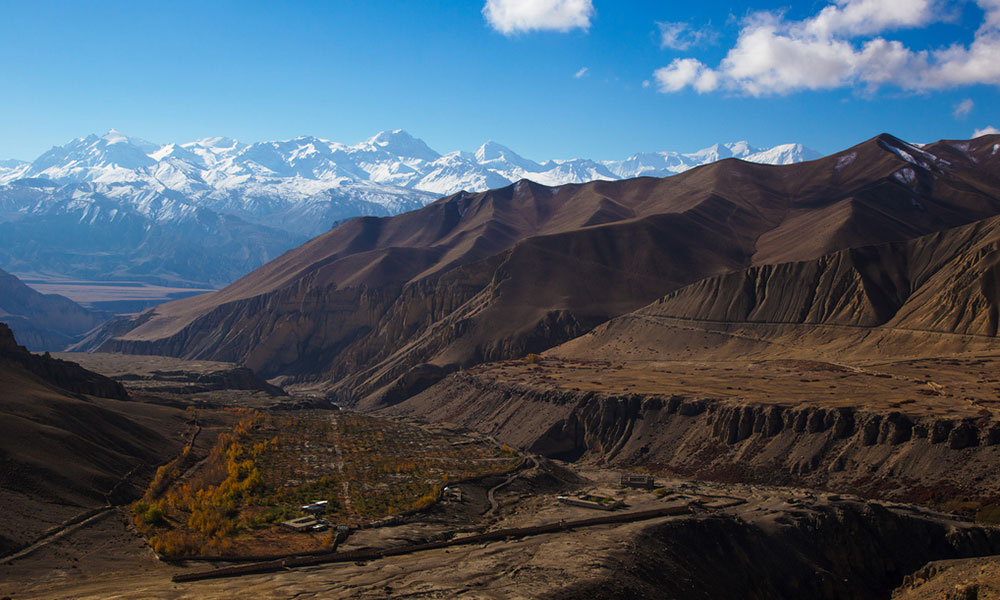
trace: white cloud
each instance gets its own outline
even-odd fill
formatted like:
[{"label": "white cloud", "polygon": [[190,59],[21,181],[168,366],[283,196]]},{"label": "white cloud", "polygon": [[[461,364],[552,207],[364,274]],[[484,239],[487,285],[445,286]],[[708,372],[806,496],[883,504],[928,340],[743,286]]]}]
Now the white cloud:
[{"label": "white cloud", "polygon": [[583,67],[577,71],[573,76],[574,78],[579,79],[580,79],[587,76],[589,71],[589,67]]},{"label": "white cloud", "polygon": [[712,42],[717,38],[717,34],[711,27],[707,26],[696,28],[685,22],[657,22],[660,34],[660,46],[665,49],[686,50],[692,47]]},{"label": "white cloud", "polygon": [[824,8],[814,17],[804,22],[806,32],[821,38],[836,35],[858,36],[874,34],[893,29],[921,27],[941,18],[940,9],[933,0],[835,0],[835,3]]},{"label": "white cloud", "polygon": [[993,135],[1000,134],[1000,130],[995,127],[991,126],[986,127],[981,129],[976,129],[973,134],[971,138],[977,138],[986,135]]},{"label": "white cloud", "polygon": [[487,0],[482,10],[483,15],[492,28],[506,35],[522,32],[541,30],[551,30],[565,32],[577,28],[588,30],[594,11],[592,0]]},{"label": "white cloud", "polygon": [[966,98],[954,106],[952,115],[957,119],[963,119],[969,116],[974,107],[974,102],[971,98]]},{"label": "white cloud", "polygon": [[700,92],[708,92],[714,90],[718,85],[718,75],[695,58],[687,58],[685,59],[675,59],[669,66],[658,69],[653,74],[658,90],[665,93],[676,92],[689,86]]},{"label": "white cloud", "polygon": [[894,40],[871,36],[896,29],[924,27],[949,16],[936,0],[836,0],[812,17],[801,21],[788,21],[781,13],[755,12],[744,20],[736,43],[717,67],[711,68],[694,59],[680,59],[698,62],[697,76],[692,77],[692,64],[676,62],[657,71],[660,92],[675,92],[689,86],[700,92],[722,89],[755,96],[793,93],[798,91],[852,87],[873,90],[883,86],[895,86],[904,90],[921,91],[977,84],[1000,84],[1000,0],[975,0],[984,11],[984,19],[969,46],[958,44],[936,50],[913,50]]}]

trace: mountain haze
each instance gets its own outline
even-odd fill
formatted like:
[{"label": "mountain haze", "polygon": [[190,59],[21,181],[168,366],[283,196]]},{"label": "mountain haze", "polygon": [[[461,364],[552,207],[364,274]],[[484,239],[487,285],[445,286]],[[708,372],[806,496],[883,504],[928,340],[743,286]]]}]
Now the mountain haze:
[{"label": "mountain haze", "polygon": [[42,294],[29,287],[12,275],[0,269],[0,321],[7,325],[28,349],[35,351],[54,351],[61,350],[82,338],[84,334],[104,323],[109,315],[88,310],[65,297],[55,294]]},{"label": "mountain haze", "polygon": [[794,143],[760,151],[743,142],[716,146],[690,155],[667,152],[636,155],[624,161],[552,160],[537,164],[492,141],[473,152],[439,153],[402,130],[384,132],[352,146],[306,136],[290,140],[247,144],[225,137],[205,138],[190,143],[157,145],[113,130],[102,136],[92,135],[52,149],[32,162],[4,161],[0,166],[0,236],[9,242],[0,249],[0,267],[12,272],[86,280],[130,280],[186,287],[220,287],[350,217],[385,216],[419,208],[446,194],[502,187],[524,178],[550,185],[643,175],[666,176],[718,158],[737,156],[751,161],[781,163],[813,158],[817,154]]}]

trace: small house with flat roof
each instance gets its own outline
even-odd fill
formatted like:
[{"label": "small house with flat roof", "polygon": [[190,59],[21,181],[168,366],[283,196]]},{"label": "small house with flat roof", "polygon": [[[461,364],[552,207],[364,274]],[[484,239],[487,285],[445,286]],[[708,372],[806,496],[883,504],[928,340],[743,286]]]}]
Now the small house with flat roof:
[{"label": "small house with flat roof", "polygon": [[645,489],[653,489],[655,486],[655,482],[652,475],[640,474],[632,474],[626,473],[621,475],[620,482],[621,487],[627,487]]}]

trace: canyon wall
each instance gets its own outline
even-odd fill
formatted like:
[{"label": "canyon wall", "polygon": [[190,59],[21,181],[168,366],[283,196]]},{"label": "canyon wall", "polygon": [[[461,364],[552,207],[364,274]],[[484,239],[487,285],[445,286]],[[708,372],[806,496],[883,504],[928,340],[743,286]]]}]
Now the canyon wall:
[{"label": "canyon wall", "polygon": [[416,415],[434,421],[454,422],[493,435],[511,444],[549,457],[587,461],[621,467],[643,465],[707,479],[801,486],[920,502],[939,502],[960,497],[998,500],[993,467],[1000,458],[1000,423],[991,418],[923,416],[899,410],[881,412],[847,407],[827,408],[815,405],[787,406],[701,398],[630,394],[620,395],[581,391],[533,388],[522,384],[506,384],[458,372],[434,387],[384,411],[388,413]]}]

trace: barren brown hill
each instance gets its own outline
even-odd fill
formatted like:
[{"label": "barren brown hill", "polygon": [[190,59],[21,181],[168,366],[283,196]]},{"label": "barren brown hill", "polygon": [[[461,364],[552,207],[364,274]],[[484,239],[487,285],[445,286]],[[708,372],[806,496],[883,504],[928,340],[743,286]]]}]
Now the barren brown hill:
[{"label": "barren brown hill", "polygon": [[554,355],[577,358],[652,360],[678,358],[788,357],[845,360],[896,358],[990,352],[1000,349],[1000,216],[902,242],[848,249],[808,261],[759,266],[708,278],[675,291],[647,307],[612,320],[552,351]]},{"label": "barren brown hill", "polygon": [[34,355],[17,345],[9,328],[0,323],[0,505],[4,509],[0,519],[0,555],[19,548],[50,527],[86,510],[102,506],[127,492],[134,483],[123,479],[136,467],[154,465],[179,450],[179,442],[166,438],[164,432],[183,430],[185,417],[179,410],[128,401],[120,385],[111,380],[87,371],[72,363]]},{"label": "barren brown hill", "polygon": [[809,163],[776,167],[726,160],[665,179],[645,178],[549,188],[526,181],[480,194],[456,194],[420,210],[389,218],[357,218],[286,254],[221,291],[159,306],[128,322],[120,322],[86,344],[90,349],[238,362],[266,376],[285,376],[301,382],[326,382],[330,391],[351,401],[391,402],[423,388],[455,368],[540,351],[578,336],[610,318],[633,311],[662,296],[707,278],[772,263],[812,260],[840,250],[915,238],[1000,214],[1000,181],[995,172],[997,136],[917,147],[882,134],[852,149]]}]

